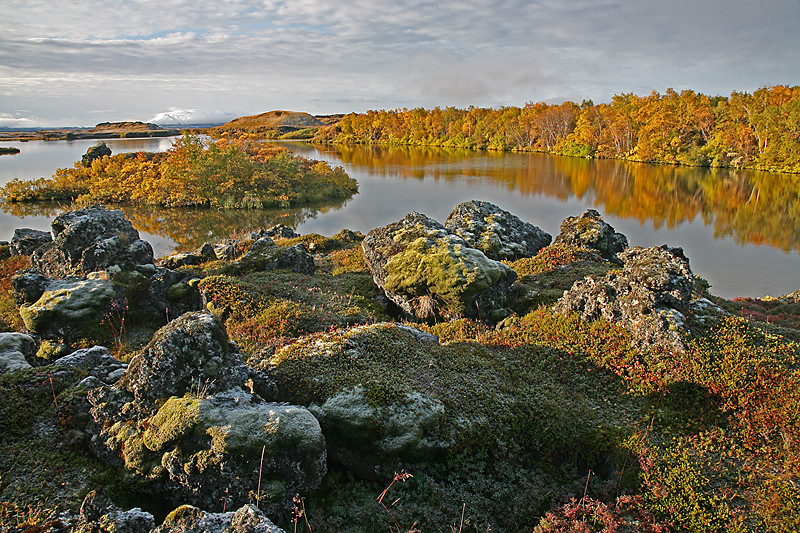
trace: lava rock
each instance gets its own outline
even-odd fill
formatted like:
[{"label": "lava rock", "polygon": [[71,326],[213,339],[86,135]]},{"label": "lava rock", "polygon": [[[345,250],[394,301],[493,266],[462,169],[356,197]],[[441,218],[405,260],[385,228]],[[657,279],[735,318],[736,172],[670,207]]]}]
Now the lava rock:
[{"label": "lava rock", "polygon": [[37,344],[35,340],[28,335],[21,333],[0,333],[0,374],[24,369],[31,368],[29,361],[33,361],[37,350]]},{"label": "lava rock", "polygon": [[35,250],[41,246],[53,241],[51,234],[48,232],[26,228],[15,229],[10,245],[11,255],[29,255]]},{"label": "lava rock", "polygon": [[685,315],[689,311],[693,295],[696,291],[695,277],[681,248],[663,246],[648,248],[635,247],[619,254],[619,258],[623,263],[622,270],[613,270],[601,277],[588,277],[575,283],[555,304],[554,311],[560,313],[578,311],[584,319],[590,321],[600,319],[619,324],[633,334],[633,345],[645,348],[657,346],[670,350],[684,351],[683,342],[678,332],[684,325]]},{"label": "lava rock", "polygon": [[202,312],[189,312],[174,320],[156,332],[149,344],[130,361],[128,368],[119,386],[133,394],[136,401],[143,405],[149,405],[160,399],[183,394],[194,389],[206,393],[213,393],[244,385],[248,372],[241,359],[236,345],[229,341],[223,324],[213,314]]},{"label": "lava rock", "polygon": [[362,242],[364,257],[376,283],[390,300],[411,318],[421,320],[464,317],[477,318],[490,318],[493,313],[503,312],[511,295],[510,288],[517,274],[503,263],[490,259],[482,252],[474,248],[463,238],[450,232],[438,222],[414,211],[398,222],[370,231]]},{"label": "lava rock", "polygon": [[112,153],[111,149],[102,141],[88,149],[86,153],[82,156],[81,161],[82,166],[89,168],[95,159],[100,159],[106,156],[110,157]]},{"label": "lava rock", "polygon": [[140,264],[153,264],[153,251],[149,243],[140,239],[138,232],[119,210],[107,210],[102,206],[96,205],[76,211],[65,213],[55,218],[52,224],[53,242],[38,247],[34,252],[31,259],[33,267],[41,273],[53,278],[60,278],[72,275],[85,275],[91,272],[117,267],[123,270],[129,270]]},{"label": "lava rock", "polygon": [[553,244],[561,244],[597,250],[606,259],[616,261],[616,254],[628,248],[628,240],[623,234],[615,232],[614,228],[602,220],[602,216],[595,210],[589,209],[578,217],[569,217],[562,222],[560,234],[556,238]]},{"label": "lava rock", "polygon": [[489,258],[497,260],[513,260],[536,255],[542,248],[550,244],[552,236],[534,225],[523,221],[514,215],[489,202],[473,200],[457,205],[447,218],[445,228],[465,239],[471,246],[480,250]]}]

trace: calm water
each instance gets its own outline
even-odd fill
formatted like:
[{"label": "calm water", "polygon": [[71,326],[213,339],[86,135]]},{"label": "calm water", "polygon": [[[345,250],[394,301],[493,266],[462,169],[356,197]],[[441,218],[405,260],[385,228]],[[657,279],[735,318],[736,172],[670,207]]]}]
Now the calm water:
[{"label": "calm water", "polygon": [[[663,244],[683,247],[694,271],[711,281],[713,293],[726,297],[786,294],[800,288],[800,177],[781,174],[735,172],[578,159],[537,154],[491,153],[454,150],[318,146],[301,143],[285,143],[293,152],[341,166],[359,182],[359,193],[350,200],[334,205],[288,210],[252,211],[158,210],[124,210],[161,256],[176,248],[192,248],[237,229],[256,227],[279,222],[298,227],[298,232],[331,235],[343,228],[366,231],[397,220],[413,209],[443,222],[456,204],[473,198],[490,201],[556,236],[563,218],[579,214],[588,208],[596,208],[615,229],[627,235],[631,245],[649,246]],[[10,143],[23,151],[20,155],[0,157],[0,184],[17,177],[28,179],[50,175],[59,167],[71,166],[96,141],[36,142]],[[0,240],[9,240],[16,227],[48,228],[57,208],[28,207],[0,214]],[[113,152],[167,149],[170,139],[106,140]]]}]

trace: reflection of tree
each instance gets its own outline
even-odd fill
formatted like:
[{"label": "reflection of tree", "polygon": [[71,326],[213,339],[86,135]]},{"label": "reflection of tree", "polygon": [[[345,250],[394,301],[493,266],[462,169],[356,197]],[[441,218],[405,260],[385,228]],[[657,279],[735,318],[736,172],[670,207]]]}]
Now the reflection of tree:
[{"label": "reflection of tree", "polygon": [[342,161],[360,170],[380,175],[411,179],[455,180],[466,178],[490,180],[524,196],[541,195],[564,199],[575,197],[586,199],[609,214],[671,228],[701,216],[707,225],[713,225],[718,236],[732,236],[738,243],[762,243],[787,250],[800,250],[800,175],[667,165],[652,165],[615,160],[576,158],[527,153],[475,152],[470,150],[350,145],[335,147]]},{"label": "reflection of tree", "polygon": [[[298,208],[280,209],[221,209],[136,207],[122,206],[121,209],[137,230],[172,240],[178,250],[190,250],[198,248],[204,243],[217,241],[225,238],[236,232],[262,228],[279,223],[295,228],[300,224],[332,209],[341,209],[348,201],[342,200],[336,202]],[[18,217],[37,215],[52,218],[76,206],[53,204],[13,204],[3,203],[3,211]]]}]

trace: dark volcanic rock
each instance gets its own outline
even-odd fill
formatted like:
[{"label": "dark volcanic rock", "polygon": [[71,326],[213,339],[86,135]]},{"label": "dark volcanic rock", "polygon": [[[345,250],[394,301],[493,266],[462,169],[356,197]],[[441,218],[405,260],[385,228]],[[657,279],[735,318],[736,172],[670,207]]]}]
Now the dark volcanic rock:
[{"label": "dark volcanic rock", "polygon": [[137,265],[153,263],[153,251],[149,243],[140,239],[138,233],[120,210],[108,210],[101,206],[93,206],[77,211],[68,212],[55,218],[52,224],[54,241],[36,249],[32,257],[32,265],[42,273],[54,278],[72,275],[81,275],[115,266],[123,269],[131,269]]},{"label": "dark volcanic rock", "polygon": [[131,361],[121,380],[114,385],[95,388],[88,393],[92,422],[87,429],[92,433],[91,448],[102,461],[123,468],[150,493],[161,496],[174,505],[188,503],[204,508],[216,507],[223,498],[233,507],[247,503],[249,493],[263,475],[262,492],[273,495],[261,505],[274,511],[285,508],[295,493],[316,489],[326,472],[325,441],[318,420],[304,407],[266,402],[258,396],[241,389],[249,372],[242,362],[235,344],[229,342],[224,328],[217,318],[207,313],[187,313],[158,331],[149,345]]},{"label": "dark volcanic rock", "polygon": [[139,404],[150,404],[161,398],[182,394],[192,389],[201,390],[212,393],[243,385],[248,374],[235,345],[229,341],[224,327],[215,316],[204,312],[195,312],[182,315],[159,330],[143,351],[132,359],[119,387],[131,392]]},{"label": "dark volcanic rock", "polygon": [[633,333],[635,345],[646,347],[659,346],[672,350],[683,350],[684,346],[677,329],[681,328],[696,288],[695,279],[681,248],[671,248],[663,246],[644,249],[635,247],[619,254],[619,258],[623,263],[622,269],[612,271],[601,277],[588,277],[575,283],[553,307],[556,312],[579,311],[585,320],[604,319],[618,324]]},{"label": "dark volcanic rock", "polygon": [[471,246],[480,250],[489,258],[497,260],[512,260],[536,255],[540,249],[550,244],[552,236],[534,225],[523,221],[514,215],[489,202],[472,200],[457,205],[447,218],[445,228],[465,239]]},{"label": "dark volcanic rock", "polygon": [[375,282],[392,302],[413,318],[427,320],[437,317],[450,318],[460,317],[495,318],[505,312],[509,297],[510,287],[516,278],[514,271],[502,263],[488,258],[479,250],[472,247],[463,238],[448,231],[444,226],[422,214],[412,212],[398,222],[370,231],[362,242],[365,260],[371,271]]},{"label": "dark volcanic rock", "polygon": [[599,251],[603,258],[616,261],[615,255],[628,247],[628,240],[623,234],[615,232],[614,228],[602,220],[601,216],[596,210],[590,209],[578,217],[569,217],[562,222],[560,234],[556,238],[554,243],[593,249]]},{"label": "dark volcanic rock", "polygon": [[306,251],[305,247],[301,244],[286,248],[276,245],[271,238],[266,236],[258,239],[246,254],[232,264],[244,271],[266,271],[280,269],[287,269],[299,273],[310,274],[314,272],[315,268],[313,257]]},{"label": "dark volcanic rock", "polygon": [[52,242],[52,235],[48,232],[26,228],[15,229],[11,242],[11,251],[13,255],[30,255],[34,250],[43,245]]},{"label": "dark volcanic rock", "polygon": [[26,304],[30,304],[38,300],[44,292],[46,287],[51,280],[45,276],[32,269],[27,269],[17,274],[11,278],[11,284],[13,291],[15,302],[18,306]]},{"label": "dark volcanic rock", "polygon": [[86,153],[82,156],[81,161],[82,166],[86,167],[90,167],[92,162],[96,159],[99,159],[105,156],[111,156],[112,152],[110,148],[102,141],[88,149]]}]

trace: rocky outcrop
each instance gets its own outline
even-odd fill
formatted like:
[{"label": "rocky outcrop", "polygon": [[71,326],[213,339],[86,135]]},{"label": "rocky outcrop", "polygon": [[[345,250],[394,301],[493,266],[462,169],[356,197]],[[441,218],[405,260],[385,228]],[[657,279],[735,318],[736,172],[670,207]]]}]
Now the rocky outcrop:
[{"label": "rocky outcrop", "polygon": [[628,240],[623,234],[615,232],[614,227],[603,221],[600,214],[595,210],[589,209],[578,217],[568,217],[562,222],[560,234],[556,238],[553,244],[561,244],[597,250],[606,259],[616,261],[616,254],[628,248]]},{"label": "rocky outcrop", "polygon": [[[44,340],[40,357],[53,358],[66,353],[80,339],[88,339],[93,342],[120,342],[119,336],[125,331],[124,322],[127,317],[130,329],[149,328],[149,335],[161,324],[186,312],[202,308],[202,300],[196,287],[198,278],[189,272],[178,272],[153,265],[152,248],[140,236],[120,211],[94,206],[77,211],[65,213],[54,219],[52,226],[55,239],[49,239],[49,234],[18,230],[16,242],[19,253],[32,252],[31,262],[33,267],[14,276],[11,281],[15,299],[27,330]],[[211,245],[203,249],[207,256],[216,257]]]},{"label": "rocky outcrop", "polygon": [[623,266],[600,277],[588,277],[575,283],[553,307],[556,312],[578,311],[585,320],[603,319],[620,325],[632,333],[634,344],[645,348],[657,346],[670,350],[683,350],[684,346],[678,331],[684,324],[686,314],[690,309],[693,295],[697,290],[693,273],[681,248],[663,246],[648,248],[635,247],[617,255]]},{"label": "rocky outcrop", "polygon": [[82,156],[81,161],[82,166],[86,167],[90,167],[92,163],[95,159],[102,159],[102,157],[110,157],[112,153],[111,149],[102,141],[88,149],[86,153]]},{"label": "rocky outcrop", "polygon": [[461,237],[449,231],[439,223],[422,214],[412,212],[398,222],[370,231],[362,242],[364,257],[376,284],[384,291],[385,295],[407,315],[420,320],[463,317],[480,318],[499,318],[508,313],[509,288],[516,278],[514,271],[504,264],[489,258]]},{"label": "rocky outcrop", "polygon": [[37,344],[31,336],[21,333],[0,333],[0,374],[13,371],[26,369],[31,367],[30,361],[34,360],[37,349]]},{"label": "rocky outcrop", "polygon": [[540,249],[550,244],[552,236],[534,225],[523,221],[514,215],[489,202],[472,200],[457,205],[447,218],[445,228],[466,240],[471,246],[480,250],[489,258],[497,260],[512,260],[536,255]]},{"label": "rocky outcrop", "polygon": [[176,509],[169,514],[162,525],[155,529],[152,533],[194,533],[198,532],[207,533],[284,533],[284,531],[276,526],[255,506],[248,504],[234,512],[218,513],[210,513],[189,505],[184,505]]},{"label": "rocky outcrop", "polygon": [[[117,293],[114,284],[106,278],[93,273],[88,278],[68,278],[60,280],[48,280],[40,296],[33,302],[21,304],[19,308],[20,315],[27,330],[45,339],[58,339],[68,343],[77,340],[88,326],[100,323],[111,308]],[[19,300],[26,300],[36,295],[32,288],[26,293],[20,293]]]},{"label": "rocky outcrop", "polygon": [[93,206],[60,215],[54,219],[52,224],[53,242],[40,247],[35,250],[31,259],[33,267],[41,273],[50,277],[57,278],[73,275],[85,275],[91,272],[109,269],[113,267],[128,271],[139,265],[153,263],[153,251],[149,243],[140,239],[138,233],[120,210],[108,210],[101,206]]},{"label": "rocky outcrop", "polygon": [[233,506],[246,504],[248,495],[262,478],[262,507],[276,511],[289,503],[295,493],[316,489],[326,471],[326,450],[321,428],[316,418],[305,408],[293,405],[272,403],[242,389],[249,374],[235,345],[229,341],[224,328],[217,318],[207,313],[187,313],[158,331],[146,349],[132,359],[123,376],[114,386],[90,390],[92,448],[101,459],[113,465],[121,466],[148,491],[162,495],[174,504],[188,503],[203,508],[216,508],[224,498]]},{"label": "rocky outcrop", "polygon": [[14,255],[30,255],[36,249],[45,244],[52,242],[52,235],[48,232],[26,228],[15,229],[11,242],[11,253]]},{"label": "rocky outcrop", "polygon": [[286,248],[276,245],[270,237],[264,236],[255,241],[248,252],[233,263],[234,267],[242,271],[263,271],[281,269],[287,269],[299,273],[310,274],[314,272],[315,268],[314,260],[302,244]]}]

